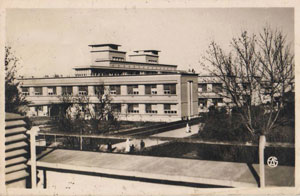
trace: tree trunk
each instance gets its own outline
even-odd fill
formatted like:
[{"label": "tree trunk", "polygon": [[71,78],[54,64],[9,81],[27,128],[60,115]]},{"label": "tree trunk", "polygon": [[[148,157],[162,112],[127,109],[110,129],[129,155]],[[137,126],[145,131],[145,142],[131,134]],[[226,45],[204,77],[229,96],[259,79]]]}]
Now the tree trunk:
[{"label": "tree trunk", "polygon": [[265,147],[266,139],[265,135],[260,135],[259,142],[259,167],[260,183],[260,187],[263,188],[265,187],[265,176],[264,159],[264,151]]}]

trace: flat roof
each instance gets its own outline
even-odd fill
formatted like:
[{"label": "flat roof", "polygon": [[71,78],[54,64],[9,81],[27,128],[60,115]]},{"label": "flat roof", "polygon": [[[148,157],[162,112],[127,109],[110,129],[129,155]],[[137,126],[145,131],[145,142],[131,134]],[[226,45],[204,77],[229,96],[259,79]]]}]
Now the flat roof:
[{"label": "flat roof", "polygon": [[[109,77],[142,77],[152,77],[158,75],[156,76],[167,75],[191,75],[196,76],[197,74],[183,72],[179,70],[173,70],[175,71],[168,70],[170,71],[164,70],[163,69],[162,73],[157,73],[141,75],[126,75],[102,76],[93,76],[95,75],[87,76],[69,76],[51,77],[28,77],[18,78],[16,79],[20,81],[23,80],[29,80],[46,79],[55,79],[72,78],[89,78],[104,77],[102,78]],[[27,86],[25,85],[20,85],[25,87]],[[114,69],[119,69],[117,68],[111,68]],[[151,71],[156,71],[154,70],[148,70]],[[133,70],[131,71],[135,71],[137,70]]]},{"label": "flat roof", "polygon": [[110,60],[99,60],[95,62],[115,62],[127,64],[131,63],[134,64],[140,64],[154,66],[160,66],[158,65],[164,66],[177,67],[177,65],[165,64],[152,63],[146,62],[142,62],[130,61],[126,61]]},{"label": "flat roof", "polygon": [[101,52],[107,52],[120,53],[125,53],[123,54],[127,53],[125,51],[113,50],[94,50],[89,52],[92,52],[90,53]]},{"label": "flat roof", "polygon": [[121,45],[109,43],[105,44],[92,44],[87,46],[93,47],[97,47],[110,46],[118,46],[116,47],[120,46],[121,46]]},{"label": "flat roof", "polygon": [[[258,182],[253,172],[259,173],[259,168],[258,164],[253,164],[250,166],[245,163],[240,163],[216,161],[212,161],[189,159],[134,155],[106,153],[57,149],[41,158],[37,162],[38,167],[48,168],[61,170],[78,171],[90,173],[94,173],[145,178],[152,179],[176,181],[193,183],[214,185],[236,187],[258,187]],[[275,168],[266,167],[266,186],[294,186],[294,176],[295,168],[288,166],[278,166]]]},{"label": "flat roof", "polygon": [[146,56],[159,57],[157,54],[150,54],[136,53],[138,54],[133,54],[129,55],[130,57],[133,56]]},{"label": "flat roof", "polygon": [[162,52],[159,50],[136,50],[133,52],[141,52],[139,51],[148,52]]},{"label": "flat roof", "polygon": [[151,72],[156,71],[172,73],[176,72],[174,73],[181,72],[178,70],[166,70],[150,69],[146,69],[132,68],[116,67],[100,66],[94,65],[90,65],[92,66],[84,67],[86,66],[81,67],[79,66],[75,68],[72,68],[76,70],[85,69],[83,70],[88,69],[99,69],[100,71],[100,69],[104,70],[102,69],[111,70],[116,70],[133,71],[138,71]]}]

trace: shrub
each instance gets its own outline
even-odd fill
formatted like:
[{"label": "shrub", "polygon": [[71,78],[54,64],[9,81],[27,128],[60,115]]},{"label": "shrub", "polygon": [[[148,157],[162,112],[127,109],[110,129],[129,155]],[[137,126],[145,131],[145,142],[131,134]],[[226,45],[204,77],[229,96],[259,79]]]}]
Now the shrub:
[{"label": "shrub", "polygon": [[198,137],[202,138],[203,139],[218,141],[250,141],[254,139],[252,135],[248,132],[241,122],[241,120],[237,113],[234,112],[234,109],[229,115],[225,108],[219,108],[217,109],[213,107],[210,107],[209,110],[208,114],[206,114],[204,122],[205,124],[203,130],[199,132]]}]

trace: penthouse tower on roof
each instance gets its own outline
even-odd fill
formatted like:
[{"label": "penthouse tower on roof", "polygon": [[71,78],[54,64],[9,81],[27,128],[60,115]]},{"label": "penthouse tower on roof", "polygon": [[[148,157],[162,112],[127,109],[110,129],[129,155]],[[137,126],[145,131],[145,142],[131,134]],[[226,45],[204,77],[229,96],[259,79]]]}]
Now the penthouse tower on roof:
[{"label": "penthouse tower on roof", "polygon": [[74,76],[107,76],[130,75],[137,75],[160,74],[164,74],[178,72],[177,65],[159,64],[159,50],[138,50],[134,51],[134,54],[129,55],[130,61],[126,61],[126,51],[120,51],[119,48],[122,45],[108,43],[110,44],[95,44],[89,45],[91,48],[91,65],[87,66],[78,66],[74,68],[76,72]]},{"label": "penthouse tower on roof", "polygon": [[158,64],[159,62],[159,57],[158,53],[161,52],[158,50],[137,50],[133,52],[136,54],[129,55],[129,56],[132,61],[145,62],[150,63],[154,63]]},{"label": "penthouse tower on roof", "polygon": [[91,51],[90,51],[92,56],[91,61],[92,59],[92,65],[101,65],[101,62],[104,62],[110,60],[114,60],[125,61],[126,59],[126,52],[124,51],[119,51],[118,48],[122,45],[112,44],[95,44],[91,45],[88,45],[91,47]]}]

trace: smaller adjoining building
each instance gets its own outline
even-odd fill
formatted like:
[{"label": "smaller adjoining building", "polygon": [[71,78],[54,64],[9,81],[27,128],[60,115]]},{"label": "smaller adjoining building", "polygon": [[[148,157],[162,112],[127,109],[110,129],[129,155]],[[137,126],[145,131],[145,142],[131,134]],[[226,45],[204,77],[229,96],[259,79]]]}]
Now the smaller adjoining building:
[{"label": "smaller adjoining building", "polygon": [[208,109],[210,106],[221,107],[228,105],[230,103],[230,99],[226,99],[223,95],[224,95],[223,84],[217,77],[213,76],[206,75],[204,76],[198,76],[198,99],[199,113],[206,112],[208,112]]},{"label": "smaller adjoining building", "polygon": [[[226,90],[225,85],[217,76],[207,75],[198,75],[198,99],[199,113],[208,112],[210,106],[219,107],[233,108],[235,105],[232,100],[230,94]],[[261,86],[257,85],[257,87],[251,87],[255,89],[251,94],[251,104],[253,105],[266,104],[271,102],[269,94],[270,94],[271,87],[268,82],[261,82]],[[240,81],[237,85],[238,85],[237,90],[239,94],[237,98],[240,102],[248,101],[250,97],[250,83]],[[288,94],[288,93],[293,94],[291,97],[295,96],[294,95],[294,83],[292,80],[285,88],[285,93]],[[281,93],[274,93],[275,101],[278,105]]]}]

